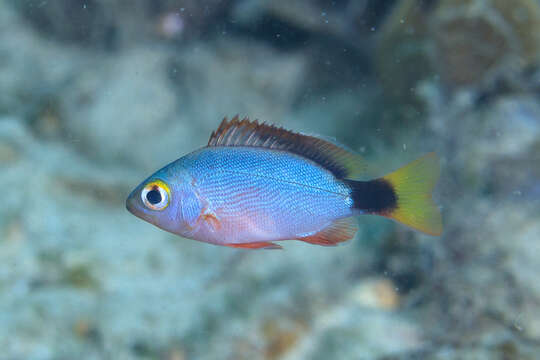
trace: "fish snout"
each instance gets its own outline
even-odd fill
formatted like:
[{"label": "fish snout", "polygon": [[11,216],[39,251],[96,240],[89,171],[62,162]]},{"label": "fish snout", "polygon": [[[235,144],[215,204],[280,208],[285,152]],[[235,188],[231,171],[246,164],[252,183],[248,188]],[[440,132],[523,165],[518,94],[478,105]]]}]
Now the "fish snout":
[{"label": "fish snout", "polygon": [[134,191],[127,197],[126,202],[126,209],[131,213],[135,215],[136,215],[137,203],[137,198],[135,192],[137,191]]}]

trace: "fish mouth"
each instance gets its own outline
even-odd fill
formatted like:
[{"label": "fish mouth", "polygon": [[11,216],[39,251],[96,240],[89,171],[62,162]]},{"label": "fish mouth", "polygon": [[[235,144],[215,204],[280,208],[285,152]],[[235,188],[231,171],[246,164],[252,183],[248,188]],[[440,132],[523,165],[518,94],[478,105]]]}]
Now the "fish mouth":
[{"label": "fish mouth", "polygon": [[131,213],[135,215],[134,210],[135,207],[134,202],[131,195],[126,199],[126,203],[125,205],[127,210]]},{"label": "fish mouth", "polygon": [[128,211],[132,214],[138,217],[140,217],[140,213],[139,206],[137,202],[137,198],[136,193],[137,193],[137,189],[136,189],[127,197],[125,206]]},{"label": "fish mouth", "polygon": [[135,216],[156,226],[156,220],[142,204],[139,198],[140,197],[140,193],[139,189],[136,189],[127,197],[125,206],[128,211]]}]

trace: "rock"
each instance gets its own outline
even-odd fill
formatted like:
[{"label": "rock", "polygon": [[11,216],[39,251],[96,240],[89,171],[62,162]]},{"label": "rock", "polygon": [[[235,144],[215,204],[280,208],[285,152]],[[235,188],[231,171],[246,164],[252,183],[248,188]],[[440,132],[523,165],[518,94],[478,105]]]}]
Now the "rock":
[{"label": "rock", "polygon": [[[127,47],[143,39],[151,39],[155,41],[162,37],[171,40],[185,40],[199,37],[209,26],[213,25],[219,15],[223,15],[228,5],[229,0],[210,0],[203,3],[193,0],[185,0],[180,3],[171,0],[141,1],[136,3],[110,2],[102,0],[84,0],[69,1],[60,0],[48,3],[33,0],[24,2],[14,1],[9,1],[26,21],[40,34],[55,40],[86,46],[109,49],[115,49]],[[179,30],[171,34],[172,24],[166,22],[167,16],[176,15],[182,24]]]},{"label": "rock", "polygon": [[169,68],[179,99],[181,112],[189,116],[189,120],[197,118],[205,139],[224,116],[233,116],[237,114],[266,121],[279,123],[286,112],[290,110],[296,99],[305,75],[305,66],[306,60],[302,54],[281,54],[266,46],[239,40],[235,41],[219,41],[211,46],[196,46],[172,59]]},{"label": "rock", "polygon": [[32,125],[37,133],[50,138],[62,135],[62,116],[61,111],[58,107],[58,94],[64,89],[65,85],[75,74],[77,66],[85,66],[85,55],[79,53],[73,49],[65,49],[46,40],[41,41],[28,27],[24,26],[17,14],[8,4],[2,3],[0,13],[0,113],[18,117]]},{"label": "rock", "polygon": [[266,320],[262,327],[261,331],[265,339],[266,344],[264,351],[264,359],[281,359],[285,354],[293,349],[298,342],[299,338],[306,332],[306,325],[300,321],[287,321],[287,319],[281,319],[281,321],[276,321],[276,319]]},{"label": "rock", "polygon": [[348,306],[340,306],[333,309],[327,309],[313,320],[311,331],[303,338],[295,348],[287,353],[284,359],[308,358],[313,359],[346,358],[350,356],[361,358],[374,358],[396,356],[402,353],[413,352],[422,348],[424,340],[420,330],[414,323],[386,312],[380,312],[371,310],[367,311]]},{"label": "rock", "polygon": [[[506,286],[516,288],[515,294],[507,294],[506,302],[494,302],[498,306],[494,309],[498,317],[524,337],[528,339],[540,339],[540,315],[535,304],[540,300],[540,290],[535,275],[539,268],[535,254],[540,250],[540,245],[537,240],[540,232],[540,225],[530,214],[538,211],[538,207],[529,205],[521,206],[513,204],[500,204],[499,208],[489,216],[486,224],[491,230],[493,242],[492,247],[500,249],[503,253],[504,259],[500,265],[500,271],[510,280]],[[512,244],[508,244],[508,239],[512,239]]]},{"label": "rock", "polygon": [[471,0],[426,2],[418,0],[404,0],[398,3],[384,24],[379,41],[376,62],[379,75],[387,93],[399,102],[422,108],[416,90],[422,80],[440,81],[448,89],[458,89],[464,87],[479,89],[490,87],[500,78],[515,76],[538,62],[540,55],[540,4],[533,0],[520,0],[511,3],[503,0]]},{"label": "rock", "polygon": [[168,56],[165,52],[146,49],[134,49],[120,56],[97,60],[92,68],[82,69],[75,82],[70,85],[72,89],[62,101],[66,122],[66,131],[77,141],[74,145],[91,158],[110,163],[121,160],[140,165],[146,169],[150,168],[152,161],[155,168],[161,166],[155,153],[158,143],[162,154],[166,151],[176,150],[168,156],[161,158],[161,162],[171,161],[183,151],[189,150],[179,140],[179,134],[184,134],[183,138],[190,139],[189,132],[176,105],[176,98],[168,78],[166,67]]},{"label": "rock", "polygon": [[270,2],[261,2],[249,0],[244,0],[237,3],[234,9],[233,18],[241,23],[248,24],[257,24],[263,16],[272,17],[289,24],[304,31],[327,34],[335,36],[342,37],[350,24],[346,20],[345,15],[345,11],[338,6],[326,6],[313,2],[302,0],[296,0],[288,1],[278,0]]},{"label": "rock", "polygon": [[303,53],[307,64],[305,72],[312,75],[303,79],[302,87],[306,97],[311,93],[327,96],[331,93],[330,89],[338,91],[357,87],[361,82],[365,86],[367,81],[374,35],[377,24],[388,6],[382,5],[380,1],[342,1],[278,0],[272,1],[240,0],[234,2],[230,17],[237,30],[241,29],[244,36],[255,39],[262,43],[268,44],[274,48],[291,53]]},{"label": "rock", "polygon": [[4,142],[0,143],[0,166],[16,161],[18,157],[17,150],[6,141],[4,144]]},{"label": "rock", "polygon": [[395,310],[399,304],[399,295],[396,290],[396,286],[389,279],[367,279],[351,290],[350,297],[353,302],[363,307],[385,310]]},{"label": "rock", "polygon": [[[533,165],[540,157],[538,138],[540,134],[540,126],[537,119],[540,114],[540,107],[534,95],[525,95],[504,96],[495,100],[487,106],[475,108],[470,96],[455,100],[452,105],[444,106],[445,110],[437,109],[437,114],[431,117],[430,124],[438,135],[454,143],[448,147],[464,149],[453,155],[453,161],[460,164],[459,177],[468,180],[461,186],[466,186],[472,191],[488,191],[497,196],[516,198],[516,195],[527,193],[532,198],[538,198],[537,183],[538,176],[537,167]],[[523,168],[530,169],[525,172],[518,170]],[[453,135],[448,137],[450,127]]]},{"label": "rock", "polygon": [[154,170],[190,151],[205,145],[209,136],[224,116],[247,115],[269,121],[279,121],[281,115],[293,104],[297,87],[303,75],[302,56],[280,56],[265,48],[259,48],[256,52],[258,57],[250,56],[254,49],[246,44],[225,42],[215,48],[197,46],[175,55],[169,52],[146,49],[134,49],[122,55],[97,62],[98,74],[94,68],[82,71],[77,80],[71,85],[73,89],[62,101],[65,117],[70,119],[66,124],[67,132],[78,141],[74,145],[90,157],[105,162],[125,161],[148,171]]},{"label": "rock", "polygon": [[[435,342],[447,343],[449,358],[476,358],[491,358],[494,353],[505,353],[510,358],[534,358],[536,345],[531,345],[539,336],[540,313],[531,305],[540,301],[540,293],[534,279],[539,269],[533,258],[537,250],[536,234],[540,232],[536,215],[538,211],[538,175],[535,165],[540,157],[538,142],[540,109],[535,93],[505,94],[478,104],[472,91],[458,91],[447,101],[441,101],[437,85],[423,90],[430,108],[427,124],[435,137],[439,139],[439,151],[445,159],[440,185],[445,225],[443,238],[433,245],[433,266],[429,273],[413,291],[428,304],[419,301],[425,326]],[[427,358],[443,358],[444,351],[440,349],[421,356]]]},{"label": "rock", "polygon": [[392,11],[387,17],[380,30],[376,52],[374,59],[378,77],[383,85],[385,92],[391,99],[415,107],[419,106],[415,88],[419,81],[434,76],[434,71],[430,58],[429,27],[427,17],[431,8],[423,6],[421,1],[415,0],[405,0],[397,3]]},{"label": "rock", "polygon": [[442,78],[448,83],[456,86],[480,84],[484,82],[492,81],[493,77],[509,71],[517,72],[540,60],[540,4],[534,0],[522,0],[511,2],[500,0],[481,1],[475,0],[466,0],[460,1],[444,0],[439,2],[434,12],[431,26],[434,36],[436,50],[435,63]]},{"label": "rock", "polygon": [[375,0],[367,0],[363,1],[347,0],[338,2],[334,1],[284,0],[277,0],[268,2],[253,0],[242,0],[234,2],[231,17],[233,21],[252,29],[256,29],[267,26],[268,23],[273,23],[276,29],[281,28],[285,30],[282,35],[285,38],[297,35],[307,34],[316,35],[323,34],[323,39],[313,38],[316,42],[328,37],[335,39],[339,42],[350,46],[358,50],[364,47],[363,51],[367,51],[366,47],[369,35],[373,33],[381,20],[386,14],[394,1],[382,2]]}]

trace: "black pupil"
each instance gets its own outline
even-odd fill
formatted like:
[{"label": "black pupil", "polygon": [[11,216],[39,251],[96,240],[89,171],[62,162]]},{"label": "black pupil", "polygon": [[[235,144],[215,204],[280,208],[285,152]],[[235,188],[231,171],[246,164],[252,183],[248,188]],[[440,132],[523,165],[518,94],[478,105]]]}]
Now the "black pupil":
[{"label": "black pupil", "polygon": [[146,196],[147,199],[150,204],[155,205],[161,202],[162,201],[162,197],[160,192],[159,191],[159,190],[154,189],[150,191],[149,191]]}]

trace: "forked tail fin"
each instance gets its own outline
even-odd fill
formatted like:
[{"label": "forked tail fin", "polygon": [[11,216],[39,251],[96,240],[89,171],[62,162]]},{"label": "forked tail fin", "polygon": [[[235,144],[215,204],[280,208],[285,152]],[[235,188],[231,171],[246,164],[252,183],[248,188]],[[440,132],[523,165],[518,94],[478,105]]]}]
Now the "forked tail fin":
[{"label": "forked tail fin", "polygon": [[394,219],[406,225],[430,235],[439,236],[442,232],[442,221],[440,212],[432,199],[432,191],[440,175],[440,170],[439,159],[435,153],[428,153],[422,157],[387,175],[382,178],[388,182],[395,191],[397,203],[395,207],[383,215]]},{"label": "forked tail fin", "polygon": [[391,218],[412,228],[430,235],[439,236],[442,232],[442,222],[440,213],[432,198],[432,190],[438,179],[440,173],[439,160],[435,153],[430,153],[381,178],[365,182],[350,180],[343,181],[351,187],[354,207],[364,213],[375,214]]}]

